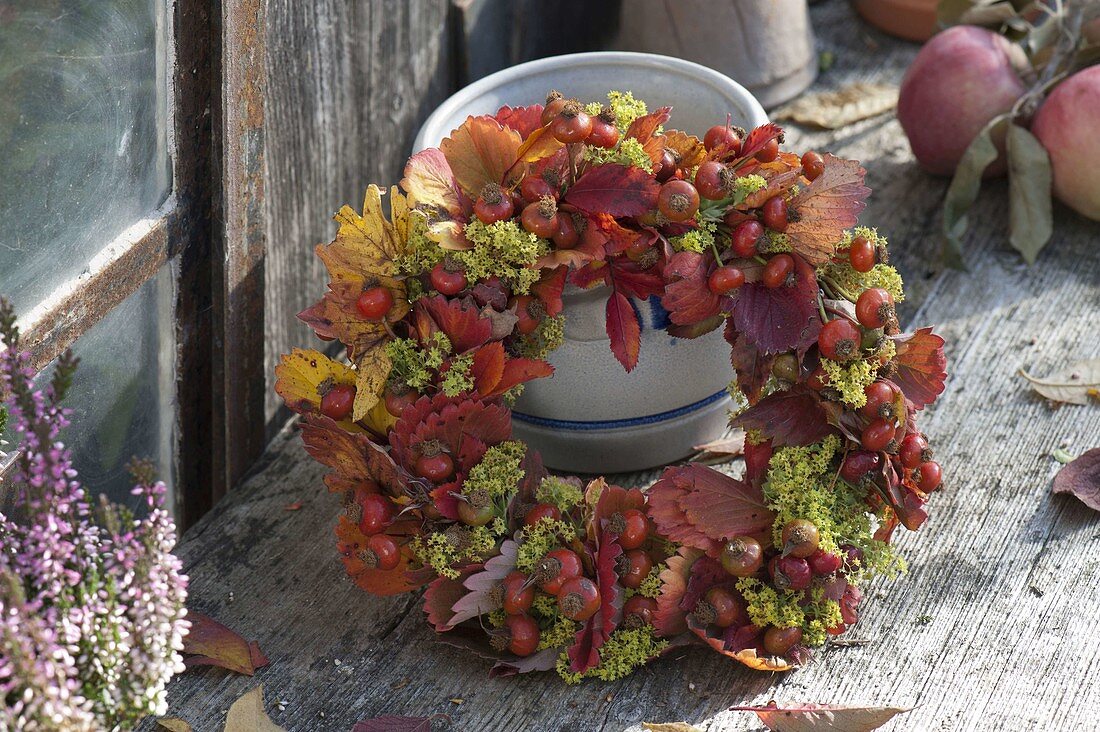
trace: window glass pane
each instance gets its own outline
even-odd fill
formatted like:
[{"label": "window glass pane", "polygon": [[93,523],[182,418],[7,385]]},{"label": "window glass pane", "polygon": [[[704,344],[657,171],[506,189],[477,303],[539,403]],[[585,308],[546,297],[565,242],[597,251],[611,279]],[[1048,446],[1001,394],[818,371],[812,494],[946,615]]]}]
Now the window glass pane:
[{"label": "window glass pane", "polygon": [[81,362],[65,405],[73,409],[72,424],[63,437],[74,453],[74,462],[82,480],[92,494],[104,493],[113,500],[137,506],[128,492],[132,485],[126,466],[132,457],[154,460],[160,477],[171,486],[173,446],[175,380],[172,317],[174,299],[172,265],[168,266],[92,328],[72,347]]},{"label": "window glass pane", "polygon": [[58,285],[82,272],[92,255],[163,201],[170,189],[165,128],[165,81],[163,13],[160,0],[0,0],[0,291],[10,298],[20,313],[26,313]]}]

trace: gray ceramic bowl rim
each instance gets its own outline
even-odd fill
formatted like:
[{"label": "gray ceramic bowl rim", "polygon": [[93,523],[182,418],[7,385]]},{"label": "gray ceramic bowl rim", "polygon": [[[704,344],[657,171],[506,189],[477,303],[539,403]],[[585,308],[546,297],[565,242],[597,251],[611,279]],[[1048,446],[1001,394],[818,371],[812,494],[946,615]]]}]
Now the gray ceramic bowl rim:
[{"label": "gray ceramic bowl rim", "polygon": [[[554,56],[523,63],[491,74],[463,88],[444,101],[423,123],[413,143],[413,153],[417,152],[446,137],[452,129],[436,129],[445,126],[443,121],[451,118],[478,97],[504,84],[547,69],[565,67],[630,65],[650,69],[657,73],[673,72],[692,77],[695,81],[704,83],[723,95],[738,98],[749,117],[750,124],[757,126],[768,122],[765,110],[750,92],[728,76],[699,64],[681,59],[657,54],[617,51],[598,51]],[[633,90],[644,99],[645,93]],[[486,111],[491,114],[497,110]]]}]

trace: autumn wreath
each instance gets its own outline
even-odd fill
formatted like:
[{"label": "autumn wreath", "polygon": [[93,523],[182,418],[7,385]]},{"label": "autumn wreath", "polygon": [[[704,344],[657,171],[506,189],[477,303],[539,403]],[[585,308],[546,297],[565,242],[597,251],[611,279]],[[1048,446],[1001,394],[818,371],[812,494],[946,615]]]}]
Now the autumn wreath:
[{"label": "autumn wreath", "polygon": [[[806,660],[809,650],[854,624],[864,582],[905,568],[889,541],[898,524],[914,530],[926,519],[925,502],[941,481],[914,415],[944,390],[944,341],[927,329],[900,334],[893,304],[903,299],[901,277],[887,262],[885,237],[856,223],[869,191],[859,164],[827,155],[781,153],[782,130],[771,123],[749,131],[718,124],[702,140],[665,126],[670,108],[650,111],[629,93],[611,92],[607,104],[581,104],[552,92],[545,105],[500,109],[495,116],[471,117],[439,145],[411,156],[384,216],[379,187],[368,187],[362,215],[344,206],[334,242],[316,247],[331,276],[327,293],[299,316],[324,340],[343,343],[351,366],[315,350],[297,350],[281,359],[276,389],[301,418],[307,452],[330,469],[324,481],[344,502],[336,533],[346,571],[362,589],[385,596],[426,587],[424,612],[440,638],[495,660],[494,675],[554,669],[570,682],[589,676],[614,680],[674,647],[700,642],[757,669],[784,670]],[[740,408],[731,421],[747,431],[744,475],[739,480],[697,463],[669,467],[648,491],[548,474],[535,451],[512,439],[509,407],[527,380],[552,376],[545,356],[563,341],[562,291],[567,282],[583,288],[604,286],[611,350],[629,372],[639,356],[639,325],[629,299],[659,297],[678,337],[694,337],[724,325],[737,378],[730,388]]]}]

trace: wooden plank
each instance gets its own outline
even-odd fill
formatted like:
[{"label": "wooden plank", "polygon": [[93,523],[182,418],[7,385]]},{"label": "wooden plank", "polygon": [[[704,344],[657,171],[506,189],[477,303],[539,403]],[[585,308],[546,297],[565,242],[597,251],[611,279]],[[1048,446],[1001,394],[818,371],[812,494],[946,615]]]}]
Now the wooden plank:
[{"label": "wooden plank", "polygon": [[[1074,358],[1100,356],[1094,328],[1100,320],[1100,260],[1095,251],[1097,226],[1058,206],[1055,240],[1033,268],[1025,268],[1005,240],[1005,183],[993,183],[979,201],[967,250],[968,274],[935,268],[940,210],[946,183],[917,171],[896,120],[881,117],[830,133],[790,130],[792,144],[862,159],[875,192],[865,220],[891,236],[893,254],[910,287],[902,318],[910,325],[936,323],[949,341],[951,379],[943,399],[921,419],[946,469],[946,488],[933,499],[931,521],[919,532],[898,538],[912,569],[906,578],[872,584],[861,620],[850,636],[871,641],[865,647],[825,648],[810,667],[785,675],[756,674],[707,650],[692,650],[658,661],[621,682],[567,687],[551,674],[490,681],[486,664],[435,642],[415,596],[372,599],[344,578],[331,535],[339,501],[323,492],[321,473],[289,431],[272,444],[259,473],[190,531],[180,551],[191,580],[193,604],[260,642],[273,664],[250,679],[215,670],[186,673],[170,685],[170,710],[203,730],[218,730],[232,700],[262,681],[273,720],[290,730],[346,730],[358,719],[383,714],[450,713],[456,730],[637,730],[641,721],[687,720],[710,732],[761,728],[752,715],[724,711],[731,705],[769,701],[916,706],[884,730],[1027,729],[1089,730],[1100,713],[1100,643],[1093,630],[1100,621],[1100,566],[1093,557],[1100,516],[1070,498],[1049,495],[1049,480],[1058,467],[1049,454],[1061,445],[1075,453],[1100,444],[1100,408],[1051,406],[1032,395],[1014,372],[1022,365],[1041,371]],[[818,88],[836,87],[857,80],[897,82],[917,47],[862,32],[845,2],[814,7],[814,25],[838,63]],[[305,502],[298,512],[283,509],[297,499]]]},{"label": "wooden plank", "polygon": [[315,3],[269,0],[266,18],[268,91],[265,99],[267,128],[266,233],[269,244],[265,265],[263,370],[268,386],[264,417],[274,432],[288,417],[272,389],[278,356],[296,346],[316,347],[318,342],[294,315],[320,298],[326,281],[322,265],[313,254],[314,244],[330,241],[336,229],[330,217],[345,202],[359,208],[367,183],[396,183],[420,123],[452,90],[453,35],[448,26],[449,0],[378,0],[321,0]]}]

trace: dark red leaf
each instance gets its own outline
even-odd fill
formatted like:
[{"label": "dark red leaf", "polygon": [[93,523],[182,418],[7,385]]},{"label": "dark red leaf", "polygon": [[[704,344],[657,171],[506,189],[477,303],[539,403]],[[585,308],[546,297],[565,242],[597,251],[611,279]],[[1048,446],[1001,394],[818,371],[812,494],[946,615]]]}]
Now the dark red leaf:
[{"label": "dark red leaf", "polygon": [[746,465],[745,479],[752,485],[759,489],[762,485],[767,473],[774,450],[771,441],[766,441],[759,443],[746,441],[744,454]]},{"label": "dark red leaf", "polygon": [[787,391],[774,392],[730,421],[732,425],[741,427],[747,431],[757,430],[770,440],[775,447],[808,445],[819,441],[835,430],[829,423],[827,415],[816,395],[800,386]]},{"label": "dark red leaf", "polygon": [[184,662],[187,667],[210,665],[245,675],[252,676],[257,669],[266,666],[269,662],[254,641],[250,642],[231,629],[206,615],[189,609],[186,616],[191,625],[191,629],[185,638],[182,653],[185,657]]},{"label": "dark red leaf", "polygon": [[638,216],[655,208],[659,186],[654,177],[643,169],[615,164],[605,164],[590,170],[581,176],[565,195],[565,201],[590,214],[601,212],[617,217]]},{"label": "dark red leaf", "polygon": [[544,273],[537,283],[531,286],[531,290],[544,304],[547,314],[552,317],[560,314],[563,308],[562,296],[568,273],[568,267],[558,267]]},{"label": "dark red leaf", "polygon": [[599,664],[600,659],[598,651],[617,626],[621,618],[624,596],[622,587],[618,583],[618,575],[615,567],[617,558],[623,554],[623,550],[614,536],[605,531],[601,534],[596,556],[597,585],[599,589],[601,601],[600,609],[585,624],[577,634],[574,644],[567,651],[571,670],[576,673],[582,673]]},{"label": "dark red leaf", "polygon": [[745,336],[763,352],[772,354],[806,349],[816,341],[821,325],[817,304],[818,286],[814,270],[796,255],[795,280],[794,285],[770,288],[759,282],[751,282],[742,286],[733,311],[733,322],[737,331]]},{"label": "dark red leaf", "polygon": [[443,714],[437,714],[430,717],[414,717],[386,715],[360,721],[353,726],[351,732],[432,732],[434,721],[440,720],[450,723],[450,717]]},{"label": "dark red leaf", "polygon": [[918,409],[932,403],[944,389],[947,362],[944,350],[945,339],[933,333],[931,328],[922,328],[911,334],[904,334],[895,338],[897,353],[895,360],[898,368],[893,380],[902,390],[908,400]]},{"label": "dark red leaf", "polygon": [[614,289],[629,297],[644,300],[652,296],[662,294],[665,286],[665,281],[659,266],[654,266],[644,269],[634,262],[625,257],[617,257],[610,260],[609,265],[609,280]]},{"label": "dark red leaf", "polygon": [[470,370],[470,375],[479,394],[483,397],[493,393],[499,384],[503,376],[506,356],[503,345],[500,341],[493,341],[478,349],[474,354]]},{"label": "dark red leaf", "polygon": [[720,313],[722,299],[708,288],[707,280],[713,258],[709,255],[686,251],[675,253],[664,268],[664,275],[667,281],[661,301],[673,324],[684,325],[705,321]]},{"label": "dark red leaf", "polygon": [[579,268],[571,272],[569,276],[569,282],[579,288],[584,289],[588,289],[603,284],[607,284],[611,270],[609,265],[605,262],[594,262]]},{"label": "dark red leaf", "polygon": [[449,299],[441,295],[431,298],[423,298],[417,301],[415,310],[417,331],[421,342],[426,342],[431,334],[439,329],[449,338],[455,353],[461,354],[478,347],[489,341],[493,334],[493,325],[491,319],[482,316],[480,310],[472,300]]},{"label": "dark red leaf", "polygon": [[731,348],[731,363],[735,371],[738,387],[750,404],[754,404],[758,401],[769,378],[775,357],[761,352],[748,338],[739,337],[730,318],[725,329],[725,337]]},{"label": "dark red leaf", "polygon": [[928,514],[924,507],[927,498],[917,490],[916,486],[909,481],[901,479],[894,468],[891,461],[884,461],[881,473],[874,476],[874,483],[879,493],[905,527],[910,530],[916,530],[927,520]]},{"label": "dark red leaf", "polygon": [[505,363],[503,373],[499,383],[488,396],[500,396],[517,385],[534,379],[551,377],[555,369],[547,362],[539,360],[524,358],[508,358]]},{"label": "dark red leaf", "polygon": [[629,373],[636,366],[640,350],[640,328],[636,312],[627,297],[620,292],[614,291],[609,298],[606,307],[606,330],[609,337],[611,350],[617,359]]},{"label": "dark red leaf", "polygon": [[1057,494],[1071,494],[1075,496],[1090,508],[1100,511],[1100,448],[1093,448],[1064,466],[1054,478],[1052,491]]},{"label": "dark red leaf", "polygon": [[542,126],[541,117],[544,105],[537,104],[521,107],[511,107],[507,105],[501,107],[493,117],[504,126],[512,129],[518,132],[522,138],[526,139],[531,133]]}]

